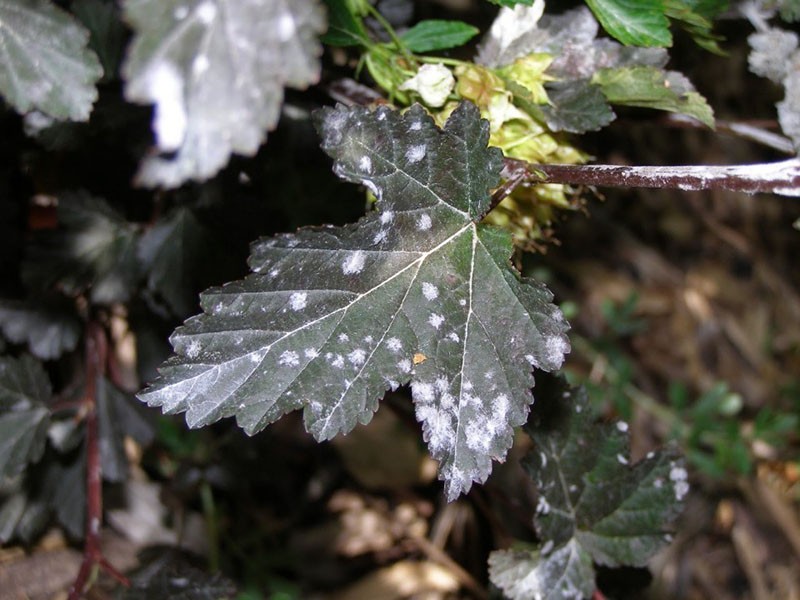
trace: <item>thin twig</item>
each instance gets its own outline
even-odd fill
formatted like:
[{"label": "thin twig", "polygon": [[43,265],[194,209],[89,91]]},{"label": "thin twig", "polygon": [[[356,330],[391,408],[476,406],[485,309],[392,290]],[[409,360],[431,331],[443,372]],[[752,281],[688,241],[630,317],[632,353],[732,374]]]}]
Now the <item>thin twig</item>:
[{"label": "thin twig", "polygon": [[[721,120],[717,120],[714,127],[717,132],[726,133],[748,141],[754,142],[789,155],[795,155],[795,149],[791,140],[784,136],[766,129],[766,126],[777,125],[777,121],[759,121],[745,122]],[[698,129],[707,129],[704,124],[691,117],[675,113],[670,113],[663,118],[662,122],[672,127]]]},{"label": "thin twig", "polygon": [[100,567],[124,585],[129,585],[129,581],[106,560],[102,553],[100,538],[100,532],[102,520],[102,474],[99,444],[99,434],[97,410],[97,380],[105,374],[108,354],[106,334],[99,323],[93,321],[87,326],[86,339],[86,391],[84,399],[86,414],[86,428],[87,468],[86,485],[86,523],[83,559],[77,576],[69,592],[69,600],[79,600],[83,595],[86,586],[95,570]]},{"label": "thin twig", "polygon": [[800,159],[795,158],[779,162],[729,166],[631,166],[597,165],[532,164],[520,160],[505,158],[506,167],[515,171],[523,164],[527,168],[529,181],[609,187],[665,188],[688,191],[711,190],[724,190],[751,193],[775,193],[790,196],[800,196]]}]

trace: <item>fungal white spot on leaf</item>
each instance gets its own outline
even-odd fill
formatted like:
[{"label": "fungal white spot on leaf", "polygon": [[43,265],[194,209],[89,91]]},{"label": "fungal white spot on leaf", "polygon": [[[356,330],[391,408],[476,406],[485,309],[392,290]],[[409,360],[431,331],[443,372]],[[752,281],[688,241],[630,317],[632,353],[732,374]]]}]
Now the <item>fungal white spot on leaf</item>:
[{"label": "fungal white spot on leaf", "polygon": [[364,156],[360,157],[359,164],[359,168],[366,172],[368,174],[372,172],[372,162],[369,156]]},{"label": "fungal white spot on leaf", "polygon": [[365,253],[359,250],[349,254],[342,263],[342,272],[347,275],[356,274],[360,273],[363,270],[365,261]]},{"label": "fungal white spot on leaf", "polygon": [[422,291],[424,296],[428,301],[432,301],[438,298],[439,294],[438,288],[434,285],[428,282],[422,282]]},{"label": "fungal white spot on leaf", "polygon": [[432,225],[432,220],[429,214],[423,213],[417,220],[417,229],[421,231],[426,231],[431,229]]},{"label": "fungal white spot on leaf", "polygon": [[439,329],[444,321],[444,316],[434,313],[429,316],[428,323],[436,329]]},{"label": "fungal white spot on leaf", "polygon": [[398,352],[402,350],[402,343],[397,337],[392,337],[387,340],[387,347],[393,352]]},{"label": "fungal white spot on leaf", "polygon": [[381,224],[384,225],[388,224],[392,222],[394,218],[394,212],[390,210],[387,210],[382,212],[379,219]]},{"label": "fungal white spot on leaf", "polygon": [[425,145],[414,145],[407,150],[405,155],[407,160],[411,163],[416,163],[423,159],[425,156],[427,149]]},{"label": "fungal white spot on leaf", "polygon": [[299,364],[299,356],[297,352],[290,350],[285,350],[281,355],[279,359],[279,365],[295,367]]},{"label": "fungal white spot on leaf", "polygon": [[354,350],[348,355],[348,359],[353,365],[358,366],[362,365],[365,361],[366,357],[366,354],[364,350],[359,348]]},{"label": "fungal white spot on leaf", "polygon": [[293,311],[299,311],[306,307],[307,303],[307,292],[296,292],[291,294],[289,302],[290,306]]},{"label": "fungal white spot on leaf", "polygon": [[412,364],[410,360],[406,359],[401,359],[397,364],[397,368],[403,373],[410,373],[412,368]]}]

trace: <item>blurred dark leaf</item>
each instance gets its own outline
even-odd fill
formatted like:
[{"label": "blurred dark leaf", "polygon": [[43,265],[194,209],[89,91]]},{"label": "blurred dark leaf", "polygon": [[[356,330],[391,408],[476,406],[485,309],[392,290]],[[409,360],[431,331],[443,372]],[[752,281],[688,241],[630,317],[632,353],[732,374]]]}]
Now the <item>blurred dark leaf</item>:
[{"label": "blurred dark leaf", "polygon": [[43,485],[44,497],[55,514],[57,520],[71,539],[82,539],[84,535],[86,502],[86,454],[85,445],[79,450],[64,457],[53,458],[46,463],[43,478]]},{"label": "blurred dark leaf", "polygon": [[150,443],[155,435],[155,429],[149,418],[153,413],[145,413],[142,406],[131,397],[120,390],[105,378],[99,378],[97,384],[97,409],[99,428],[99,444],[103,479],[114,482],[124,481],[128,473],[128,461],[125,453],[124,439],[127,434],[144,446]]},{"label": "blurred dark leaf", "polygon": [[581,133],[598,130],[612,122],[615,118],[615,114],[607,102],[599,86],[594,85],[585,79],[577,79],[569,82],[557,82],[549,83],[546,87],[549,103],[540,107],[549,128],[554,131],[567,131],[573,133]]},{"label": "blurred dark leaf", "polygon": [[87,192],[66,193],[59,198],[58,209],[59,230],[40,232],[31,244],[23,267],[23,277],[27,285],[35,289],[48,290],[56,286],[68,294],[78,294],[88,289],[92,301],[102,304],[128,300],[139,276],[139,267],[136,256],[137,233],[135,228],[125,220],[102,199],[91,196]]},{"label": "blurred dark leaf", "polygon": [[14,343],[27,345],[31,353],[42,360],[52,360],[75,348],[80,337],[82,324],[76,313],[74,304],[64,297],[53,295],[46,295],[19,301],[0,299],[0,329],[8,340]]},{"label": "blurred dark leaf", "polygon": [[9,477],[19,474],[29,463],[37,462],[43,454],[47,437],[47,430],[50,413],[44,402],[50,398],[50,389],[48,376],[37,360],[26,355],[18,359],[7,357],[0,358],[0,478]]},{"label": "blurred dark leaf", "polygon": [[223,250],[215,242],[212,232],[199,222],[191,209],[180,207],[161,220],[139,239],[138,255],[147,273],[147,285],[149,290],[164,299],[173,313],[180,317],[185,317],[197,310],[199,303],[198,295],[206,278],[209,266]]}]

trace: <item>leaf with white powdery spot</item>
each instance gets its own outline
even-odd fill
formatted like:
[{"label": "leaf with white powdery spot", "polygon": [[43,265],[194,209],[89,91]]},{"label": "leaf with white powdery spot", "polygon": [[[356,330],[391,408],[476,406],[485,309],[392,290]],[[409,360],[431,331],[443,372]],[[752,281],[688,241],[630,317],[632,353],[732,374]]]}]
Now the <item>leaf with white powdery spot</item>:
[{"label": "leaf with white powdery spot", "polygon": [[103,74],[103,70],[95,53],[88,49],[89,31],[69,14],[47,0],[0,0],[0,94],[21,114],[38,110],[54,118],[84,121],[88,119],[98,94],[96,84]]},{"label": "leaf with white powdery spot", "polygon": [[325,30],[325,11],[316,0],[127,0],[124,5],[125,15],[136,33],[123,68],[126,97],[132,101],[155,104],[154,128],[159,152],[172,155],[155,155],[145,159],[136,178],[141,185],[175,187],[188,180],[204,180],[216,174],[228,161],[232,153],[253,155],[266,137],[266,131],[274,128],[279,118],[284,86],[303,89],[319,79],[321,47],[316,37]]},{"label": "leaf with white powdery spot", "polygon": [[537,421],[524,428],[536,444],[523,463],[540,493],[534,523],[539,537],[547,543],[534,550],[504,550],[493,552],[489,560],[491,581],[512,599],[579,598],[590,597],[595,589],[593,563],[614,567],[623,565],[642,566],[656,552],[670,541],[667,531],[683,507],[683,500],[689,488],[683,460],[673,445],[649,454],[636,464],[629,465],[627,423],[596,423],[585,390],[560,383],[554,393],[543,396],[552,399],[545,405],[537,405]]},{"label": "leaf with white powdery spot", "polygon": [[478,223],[490,205],[489,189],[498,185],[502,153],[487,146],[488,126],[474,105],[463,102],[440,131],[419,105],[402,115],[383,106],[372,112],[363,108],[323,109],[317,119],[325,151],[335,159],[334,170],[342,178],[368,186],[379,199],[378,209],[351,226],[307,229],[254,243],[250,264],[253,275],[202,295],[203,314],[187,321],[171,338],[176,354],[161,367],[161,378],[139,397],[167,412],[186,412],[189,426],[202,426],[231,415],[251,435],[292,410],[303,409],[307,429],[321,441],[369,421],[385,391],[410,382],[417,415],[433,457],[439,460],[448,498],[453,499],[490,474],[492,459],[502,459],[512,443],[513,426],[524,423],[532,400],[533,368],[558,369],[568,348],[567,326],[544,285],[520,277],[508,262],[513,248],[509,234]]}]

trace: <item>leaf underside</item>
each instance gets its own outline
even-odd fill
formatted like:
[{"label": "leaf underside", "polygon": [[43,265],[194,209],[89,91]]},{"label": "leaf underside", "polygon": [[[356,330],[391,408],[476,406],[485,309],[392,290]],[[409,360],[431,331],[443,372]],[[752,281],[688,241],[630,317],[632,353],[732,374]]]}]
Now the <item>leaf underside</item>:
[{"label": "leaf underside", "polygon": [[534,522],[539,538],[548,542],[535,550],[512,549],[493,552],[489,559],[491,580],[512,599],[590,598],[594,591],[594,563],[614,567],[625,565],[641,566],[671,539],[666,533],[683,507],[683,499],[688,490],[687,474],[678,451],[672,446],[649,454],[637,464],[629,465],[627,423],[596,423],[585,391],[560,384],[547,406],[539,406],[538,422],[525,428],[536,445],[523,462],[540,495]]},{"label": "leaf underside", "polygon": [[136,33],[123,69],[126,97],[132,101],[155,104],[154,129],[160,154],[144,160],[137,176],[138,183],[147,186],[175,187],[188,180],[204,180],[214,175],[226,164],[232,152],[252,156],[278,121],[285,86],[302,89],[318,80],[320,68],[318,57],[322,49],[316,37],[325,30],[325,14],[317,0],[127,0],[124,5],[125,15]]},{"label": "leaf underside", "polygon": [[342,178],[368,186],[379,199],[377,210],[349,227],[307,229],[254,243],[250,264],[254,273],[243,280],[204,293],[200,299],[204,313],[187,321],[171,338],[176,353],[160,370],[161,378],[139,397],[166,412],[186,412],[188,425],[198,427],[231,415],[251,435],[292,410],[303,409],[307,429],[319,440],[329,439],[369,420],[386,390],[410,383],[416,410],[432,455],[439,460],[448,497],[452,499],[489,475],[492,458],[502,459],[512,442],[513,426],[525,422],[532,396],[532,368],[558,369],[568,348],[565,323],[545,286],[519,276],[509,263],[512,247],[509,234],[477,223],[489,207],[489,189],[498,184],[502,158],[499,150],[487,148],[488,126],[474,105],[463,102],[440,131],[419,105],[402,115],[387,108],[323,109],[317,119],[325,150],[335,159],[334,170]]},{"label": "leaf underside", "polygon": [[20,114],[38,110],[54,118],[81,121],[88,120],[94,102],[97,98],[96,84],[103,74],[98,58],[87,46],[90,33],[70,15],[48,0],[0,0],[0,93]]}]

